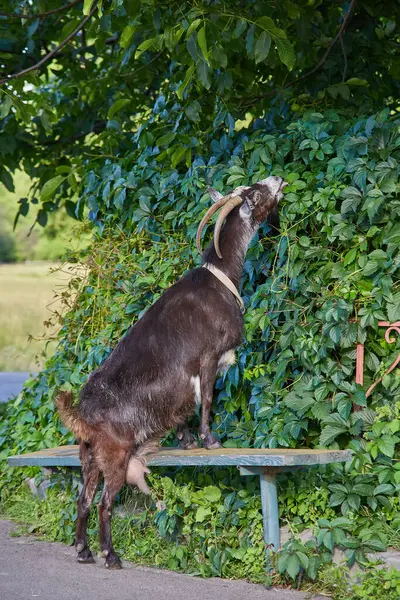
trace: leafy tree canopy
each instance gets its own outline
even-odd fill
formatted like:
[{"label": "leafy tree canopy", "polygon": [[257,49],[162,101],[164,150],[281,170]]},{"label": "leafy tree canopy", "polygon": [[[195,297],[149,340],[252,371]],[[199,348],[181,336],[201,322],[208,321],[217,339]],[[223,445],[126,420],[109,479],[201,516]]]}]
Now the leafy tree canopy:
[{"label": "leafy tree canopy", "polygon": [[[145,0],[26,1],[6,0],[0,13],[0,179],[9,190],[13,187],[12,174],[19,165],[35,179],[31,199],[38,197],[42,202],[37,221],[44,226],[48,213],[63,203],[71,215],[82,218],[83,206],[75,204],[85,176],[96,162],[129,156],[136,141],[140,147],[157,146],[159,162],[165,159],[180,170],[190,166],[194,157],[203,154],[211,132],[217,138],[243,126],[254,127],[267,111],[269,123],[279,128],[291,109],[300,114],[311,108],[317,112],[333,106],[349,113],[371,111],[397,99],[400,68],[396,22],[400,15],[400,3],[368,0],[361,3],[313,0],[227,1],[172,2]],[[29,201],[20,199],[20,212],[24,215],[29,211]]]}]

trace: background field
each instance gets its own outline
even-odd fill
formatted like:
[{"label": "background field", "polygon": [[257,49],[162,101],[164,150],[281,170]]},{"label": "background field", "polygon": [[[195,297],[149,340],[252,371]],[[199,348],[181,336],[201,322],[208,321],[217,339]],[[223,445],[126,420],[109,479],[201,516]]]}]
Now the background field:
[{"label": "background field", "polygon": [[[47,329],[43,323],[48,320],[52,312],[60,308],[60,301],[55,298],[55,293],[64,287],[70,276],[68,270],[53,272],[68,249],[76,250],[87,244],[90,238],[90,233],[83,233],[77,222],[62,211],[50,216],[47,226],[43,228],[38,224],[30,231],[36,217],[38,205],[31,205],[28,215],[20,218],[14,232],[13,227],[19,199],[28,195],[31,182],[28,176],[21,172],[17,172],[14,179],[15,192],[10,192],[0,183],[0,371],[37,371],[42,368],[45,358],[44,352],[50,356],[55,346],[55,342],[37,339],[55,332],[52,328]],[[80,229],[79,236],[75,230],[78,226]]]},{"label": "background field", "polygon": [[[70,277],[68,270],[50,272],[56,267],[56,263],[42,262],[32,262],[32,263],[0,264],[0,371],[39,371],[45,359],[45,354],[51,354],[56,343],[51,341],[37,340],[45,333],[51,333],[52,329],[47,329],[43,323],[50,318],[52,312],[60,308],[60,300],[55,297],[54,290],[60,292]],[[31,335],[34,339],[29,340]]]}]

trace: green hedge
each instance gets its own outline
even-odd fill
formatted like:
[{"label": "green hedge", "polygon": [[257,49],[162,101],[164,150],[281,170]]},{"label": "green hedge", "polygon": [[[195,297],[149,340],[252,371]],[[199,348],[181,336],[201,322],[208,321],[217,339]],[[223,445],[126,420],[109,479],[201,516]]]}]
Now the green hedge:
[{"label": "green hedge", "polygon": [[[282,516],[298,527],[317,525],[317,540],[305,547],[288,543],[279,569],[294,579],[302,569],[313,577],[319,564],[327,560],[336,545],[345,550],[349,562],[364,561],[366,551],[384,549],[391,541],[388,523],[397,517],[400,474],[398,459],[400,420],[400,370],[388,374],[367,401],[364,390],[355,384],[355,350],[357,341],[366,343],[365,388],[389,367],[399,352],[400,340],[388,345],[378,325],[378,320],[400,320],[400,208],[399,191],[400,119],[385,110],[368,118],[350,119],[330,109],[324,113],[311,113],[277,131],[260,118],[252,130],[232,131],[215,140],[210,132],[187,171],[171,163],[171,157],[158,146],[152,131],[158,126],[151,119],[131,138],[132,151],[85,175],[77,211],[86,212],[95,227],[92,248],[81,256],[90,271],[85,282],[73,281],[64,298],[71,308],[62,319],[58,350],[38,377],[10,407],[0,428],[1,460],[7,455],[73,441],[54,415],[53,399],[57,388],[78,390],[90,371],[103,361],[122,334],[169,285],[199,261],[194,242],[197,224],[210,202],[205,186],[211,184],[221,191],[260,180],[271,173],[283,176],[289,183],[282,209],[282,232],[273,240],[265,225],[250,247],[244,269],[243,294],[246,305],[246,339],[238,354],[238,363],[217,383],[214,406],[214,426],[225,447],[310,447],[353,448],[355,455],[350,465],[281,479]],[[7,501],[23,473],[5,467],[1,478],[3,502]],[[247,526],[253,530],[260,518],[258,505],[251,493],[245,497]],[[159,510],[149,529],[164,534]],[[218,546],[229,562],[229,544],[221,533]],[[179,530],[167,533],[185,545]],[[218,475],[208,483],[224,489]],[[207,561],[214,561],[207,546],[202,546]],[[186,506],[186,522],[197,522]],[[252,546],[246,537],[245,554]],[[353,413],[353,403],[363,408]]]}]

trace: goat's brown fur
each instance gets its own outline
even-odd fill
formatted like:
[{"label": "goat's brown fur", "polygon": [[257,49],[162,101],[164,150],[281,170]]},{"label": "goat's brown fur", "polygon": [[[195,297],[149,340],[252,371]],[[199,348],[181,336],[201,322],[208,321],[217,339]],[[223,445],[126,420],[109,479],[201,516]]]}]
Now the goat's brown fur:
[{"label": "goat's brown fur", "polygon": [[76,438],[85,441],[89,441],[94,434],[93,428],[89,425],[86,422],[80,415],[77,406],[74,405],[74,400],[72,392],[60,392],[56,399],[56,407],[60,415],[62,421],[65,426],[73,432]]}]

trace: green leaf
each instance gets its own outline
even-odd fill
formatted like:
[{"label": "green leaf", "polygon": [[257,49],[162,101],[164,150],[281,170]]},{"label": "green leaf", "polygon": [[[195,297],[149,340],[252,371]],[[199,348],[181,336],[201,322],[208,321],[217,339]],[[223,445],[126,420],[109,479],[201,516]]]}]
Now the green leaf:
[{"label": "green leaf", "polygon": [[352,249],[348,251],[344,258],[343,264],[346,266],[351,263],[354,262],[357,256],[357,248],[352,248]]},{"label": "green leaf", "polygon": [[353,521],[344,517],[338,517],[331,522],[331,526],[335,528],[337,527],[344,528],[351,528],[353,525]]},{"label": "green leaf", "polygon": [[[390,322],[395,322],[400,320],[400,297],[399,300],[392,304],[390,303],[387,304],[387,311],[388,317]],[[400,294],[396,294],[397,297]]]},{"label": "green leaf", "polygon": [[367,540],[365,543],[366,546],[372,550],[376,552],[385,552],[387,548],[387,545],[377,538],[372,538],[374,539]]},{"label": "green leaf", "polygon": [[306,570],[308,569],[309,563],[309,558],[305,553],[298,551],[297,550],[296,554],[299,560],[302,567]]},{"label": "green leaf", "polygon": [[296,578],[300,571],[300,562],[296,554],[291,554],[288,559],[286,565],[286,571],[293,580]]},{"label": "green leaf", "polygon": [[12,175],[8,172],[9,171],[0,165],[0,181],[4,184],[8,191],[13,192],[15,191]]},{"label": "green leaf", "polygon": [[269,17],[267,16],[263,16],[257,20],[257,25],[258,25],[267,32],[274,31],[276,28],[274,21]]},{"label": "green leaf", "polygon": [[204,58],[208,65],[210,64],[207,46],[206,37],[206,30],[204,25],[200,30],[197,35],[197,40],[201,50]]},{"label": "green leaf", "polygon": [[114,197],[113,202],[114,206],[119,210],[123,208],[126,197],[126,188],[122,188]]},{"label": "green leaf", "polygon": [[47,181],[43,186],[40,192],[40,195],[43,202],[47,201],[53,197],[56,191],[61,184],[67,177],[59,175]]},{"label": "green leaf", "polygon": [[378,262],[374,260],[369,260],[364,267],[363,272],[364,275],[368,276],[373,274],[378,270],[379,266]]},{"label": "green leaf", "polygon": [[112,119],[115,114],[122,108],[127,105],[132,101],[128,99],[119,99],[109,108],[108,113],[107,115],[108,119]]},{"label": "green leaf", "polygon": [[391,457],[394,455],[395,445],[398,440],[397,437],[393,436],[384,435],[377,441],[377,445],[380,452],[389,457]]},{"label": "green leaf", "polygon": [[291,392],[284,398],[283,403],[289,408],[295,411],[300,413],[304,413],[314,404],[315,400],[313,396],[305,394],[301,396],[297,395],[295,392]]},{"label": "green leaf", "polygon": [[12,105],[12,98],[8,95],[3,94],[5,95],[2,95],[2,99],[0,107],[0,119],[4,119],[8,114]]},{"label": "green leaf", "polygon": [[321,446],[327,446],[333,443],[337,437],[341,434],[346,432],[348,430],[344,427],[327,425],[321,432],[319,442]]},{"label": "green leaf", "polygon": [[203,522],[206,517],[210,515],[211,515],[211,508],[201,506],[197,509],[195,518],[196,522]]},{"label": "green leaf", "polygon": [[48,216],[47,212],[45,210],[41,209],[38,212],[36,220],[39,224],[43,227],[47,224]]},{"label": "green leaf", "polygon": [[67,37],[71,34],[74,29],[79,25],[80,21],[79,19],[73,19],[68,22],[63,28],[61,34],[61,36],[63,39]]},{"label": "green leaf", "polygon": [[83,13],[85,15],[89,15],[93,4],[94,2],[94,0],[84,0]]},{"label": "green leaf", "polygon": [[314,392],[315,397],[318,402],[320,402],[324,400],[329,393],[329,387],[325,384],[324,384],[317,387]]},{"label": "green leaf", "polygon": [[185,90],[189,84],[193,76],[195,68],[194,64],[187,69],[185,77],[183,81],[179,86],[176,91],[178,97],[181,101],[183,98],[183,94]]},{"label": "green leaf", "polygon": [[296,61],[296,57],[293,46],[289,40],[285,39],[276,39],[275,41],[280,59],[288,68],[290,72],[294,68]]},{"label": "green leaf", "polygon": [[202,22],[203,20],[198,18],[193,21],[192,22],[188,28],[186,32],[186,37],[190,37],[192,34],[198,27]]},{"label": "green leaf", "polygon": [[187,149],[186,147],[181,146],[176,149],[171,158],[171,164],[172,168],[174,168],[184,159]]},{"label": "green leaf", "polygon": [[136,29],[136,27],[129,25],[127,25],[123,30],[121,34],[120,41],[120,46],[125,49],[130,45],[133,36]]},{"label": "green leaf", "polygon": [[384,484],[378,485],[373,491],[374,496],[375,495],[382,494],[393,494],[394,492],[394,487],[390,484],[386,483]]},{"label": "green leaf", "polygon": [[213,502],[217,502],[221,497],[221,493],[220,489],[215,486],[208,486],[203,489],[203,495],[208,501]]},{"label": "green leaf", "polygon": [[361,86],[368,86],[369,84],[366,80],[358,78],[351,78],[344,82],[348,85]]},{"label": "green leaf", "polygon": [[155,38],[151,38],[147,40],[146,40],[139,45],[136,51],[135,56],[136,59],[140,57],[143,52],[152,48],[155,42]]},{"label": "green leaf", "polygon": [[352,493],[347,496],[347,501],[350,507],[354,509],[356,512],[359,508],[360,506],[360,496],[357,495]]},{"label": "green leaf", "polygon": [[256,64],[263,61],[268,55],[270,49],[271,43],[271,38],[269,34],[264,30],[260,35],[255,45],[255,60]]},{"label": "green leaf", "polygon": [[283,552],[279,555],[278,560],[278,570],[280,574],[283,574],[286,570],[287,563],[289,559],[289,555]]},{"label": "green leaf", "polygon": [[330,550],[331,551],[333,551],[334,543],[333,533],[332,531],[328,531],[324,536],[323,541],[324,546]]},{"label": "green leaf", "polygon": [[204,87],[208,90],[211,86],[211,83],[209,79],[209,68],[206,62],[200,60],[198,64],[197,65],[197,71],[199,80]]},{"label": "green leaf", "polygon": [[352,488],[352,492],[359,495],[364,496],[372,496],[374,493],[374,486],[369,484],[357,483]]},{"label": "green leaf", "polygon": [[175,137],[175,133],[168,133],[164,135],[157,139],[157,145],[168,145]]}]

